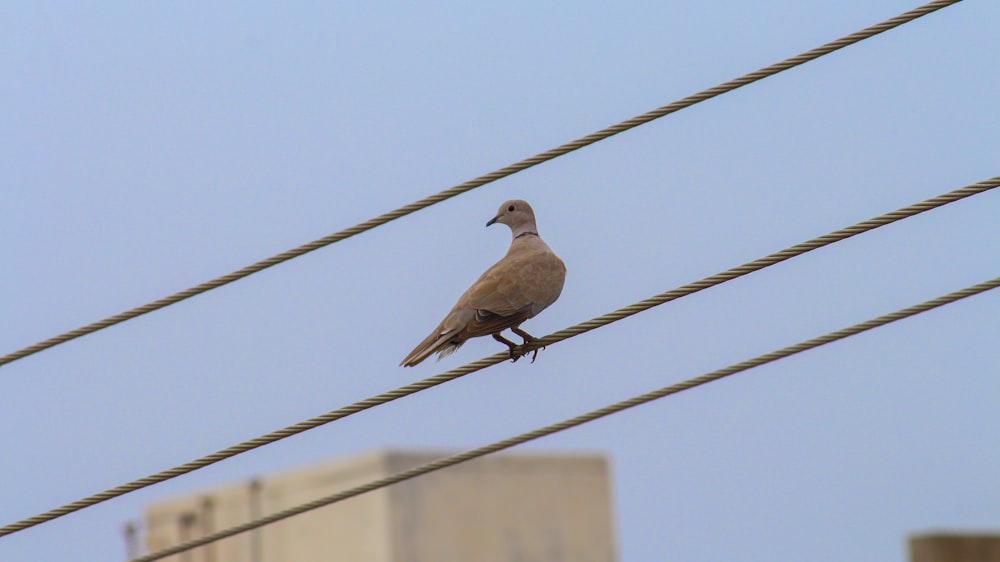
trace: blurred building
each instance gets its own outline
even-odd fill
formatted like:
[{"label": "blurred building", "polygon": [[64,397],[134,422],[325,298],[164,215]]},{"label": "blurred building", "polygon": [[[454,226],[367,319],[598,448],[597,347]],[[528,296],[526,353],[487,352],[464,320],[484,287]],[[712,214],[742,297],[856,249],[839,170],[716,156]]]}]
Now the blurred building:
[{"label": "blurred building", "polygon": [[[608,463],[603,456],[591,454],[546,454],[530,453],[487,456],[368,493],[168,558],[169,562],[515,562],[612,562],[616,559]],[[263,477],[254,480],[155,503],[146,509],[144,526],[147,552],[152,552],[430,462],[444,455],[440,452],[384,450]]]},{"label": "blurred building", "polygon": [[1000,562],[1000,533],[942,532],[915,534],[909,539],[910,562]]}]

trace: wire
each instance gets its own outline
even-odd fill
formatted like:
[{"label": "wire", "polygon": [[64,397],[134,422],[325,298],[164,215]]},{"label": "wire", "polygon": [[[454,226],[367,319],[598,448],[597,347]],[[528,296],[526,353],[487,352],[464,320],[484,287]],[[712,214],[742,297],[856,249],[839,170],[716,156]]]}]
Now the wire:
[{"label": "wire", "polygon": [[[377,395],[224,449],[175,467],[83,498],[34,516],[0,527],[0,537],[11,534],[123,495],[188,473],[237,455],[366,410],[444,383],[502,362],[509,358],[508,351],[503,351],[433,376]],[[966,186],[809,240],[694,282],[684,285],[538,339],[533,344],[521,349],[526,353],[536,348],[553,344],[671,301],[729,281],[808,252],[883,226],[990,190],[1000,186],[1000,175],[990,179]]]},{"label": "wire", "polygon": [[453,197],[545,162],[704,101],[805,63],[933,12],[962,0],[936,0],[928,3],[805,52],[634,117],[447,189],[361,223],[267,258],[230,273],[137,307],[33,344],[0,357],[1,366],[69,341],[165,307],[238,280],[273,266],[364,232]]},{"label": "wire", "polygon": [[1000,276],[991,280],[888,314],[737,363],[675,384],[664,387],[540,428],[484,446],[459,453],[333,494],[224,530],[134,559],[129,562],[149,562],[223,539],[384,487],[493,453],[596,420],[674,394],[699,386],[830,343],[973,296],[1000,286]]}]

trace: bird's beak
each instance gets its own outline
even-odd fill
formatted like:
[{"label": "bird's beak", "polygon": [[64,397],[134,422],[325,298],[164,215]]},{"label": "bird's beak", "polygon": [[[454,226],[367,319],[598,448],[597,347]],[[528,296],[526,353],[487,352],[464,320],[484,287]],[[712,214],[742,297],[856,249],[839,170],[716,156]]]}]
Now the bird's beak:
[{"label": "bird's beak", "polygon": [[497,221],[500,217],[500,215],[497,216],[491,219],[486,223],[486,227],[488,227],[497,222]]}]

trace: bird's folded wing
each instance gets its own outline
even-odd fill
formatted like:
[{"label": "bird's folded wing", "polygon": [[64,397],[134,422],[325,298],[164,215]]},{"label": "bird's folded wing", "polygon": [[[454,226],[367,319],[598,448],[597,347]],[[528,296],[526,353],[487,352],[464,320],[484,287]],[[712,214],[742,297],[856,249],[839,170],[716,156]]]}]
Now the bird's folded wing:
[{"label": "bird's folded wing", "polygon": [[530,306],[521,311],[518,311],[511,315],[503,316],[484,310],[477,310],[471,321],[470,321],[459,334],[465,339],[499,333],[504,330],[511,327],[517,326],[530,317]]},{"label": "bird's folded wing", "polygon": [[481,311],[487,311],[499,316],[511,316],[532,303],[523,289],[521,275],[515,268],[505,267],[506,263],[502,261],[482,275],[478,281],[471,286],[462,299],[469,308]]}]

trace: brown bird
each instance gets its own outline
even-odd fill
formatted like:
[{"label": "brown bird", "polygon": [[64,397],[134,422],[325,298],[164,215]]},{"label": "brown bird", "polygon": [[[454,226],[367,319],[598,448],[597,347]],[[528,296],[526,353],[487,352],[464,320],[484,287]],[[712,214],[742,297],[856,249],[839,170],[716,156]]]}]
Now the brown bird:
[{"label": "brown bird", "polygon": [[512,243],[506,255],[486,271],[461,297],[439,326],[401,362],[401,366],[415,366],[437,351],[439,360],[455,351],[468,339],[488,335],[508,346],[510,357],[515,362],[521,355],[515,355],[516,344],[503,337],[500,332],[509,328],[527,344],[536,339],[519,328],[520,324],[536,315],[557,300],[563,288],[566,272],[564,263],[539,236],[533,210],[524,200],[510,200],[502,204],[497,215],[486,223],[487,227],[495,223],[507,224],[512,232]]}]

